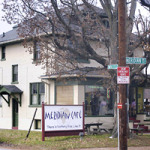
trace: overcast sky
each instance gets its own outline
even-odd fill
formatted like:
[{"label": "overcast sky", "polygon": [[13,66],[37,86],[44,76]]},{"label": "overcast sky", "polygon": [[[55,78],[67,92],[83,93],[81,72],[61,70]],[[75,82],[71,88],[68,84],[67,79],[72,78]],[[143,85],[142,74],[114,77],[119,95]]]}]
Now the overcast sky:
[{"label": "overcast sky", "polygon": [[[14,25],[10,25],[6,22],[3,22],[2,19],[3,12],[2,11],[2,4],[3,0],[0,0],[0,34],[2,34],[4,32],[10,31]],[[148,12],[147,14],[146,9],[145,10],[143,6],[142,8],[138,2],[137,9],[142,9],[142,13],[146,15],[149,15],[150,17],[150,12]]]},{"label": "overcast sky", "polygon": [[12,25],[10,25],[6,22],[3,22],[2,19],[3,14],[2,9],[2,1],[4,0],[0,0],[0,34],[3,34],[1,33],[6,32],[12,29]]}]

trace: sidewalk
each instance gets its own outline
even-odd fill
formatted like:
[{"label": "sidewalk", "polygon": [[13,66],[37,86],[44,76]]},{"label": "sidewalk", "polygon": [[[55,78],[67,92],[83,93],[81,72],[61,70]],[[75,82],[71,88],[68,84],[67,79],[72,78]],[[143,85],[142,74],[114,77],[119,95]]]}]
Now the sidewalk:
[{"label": "sidewalk", "polygon": [[[73,150],[118,150],[117,146],[116,148],[90,148],[76,149],[70,149]],[[144,147],[128,147],[128,150],[150,150],[150,146],[146,146]],[[11,148],[13,149],[9,148],[4,147],[6,148],[0,147],[0,150],[27,150],[25,149],[17,149]],[[44,149],[43,148],[43,150],[44,150]]]},{"label": "sidewalk", "polygon": [[[73,149],[76,150],[118,150],[118,148],[86,148],[88,149],[84,148],[82,149]],[[128,150],[150,150],[150,146],[146,146],[144,147],[128,147]]]}]

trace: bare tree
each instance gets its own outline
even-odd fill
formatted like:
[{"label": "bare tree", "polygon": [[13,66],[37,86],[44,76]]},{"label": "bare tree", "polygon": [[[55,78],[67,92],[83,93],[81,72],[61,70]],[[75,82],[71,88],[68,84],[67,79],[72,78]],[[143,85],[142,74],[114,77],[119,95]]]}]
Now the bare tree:
[{"label": "bare tree", "polygon": [[[73,69],[84,69],[80,62],[79,64],[79,59],[86,60],[91,60],[96,62],[101,67],[86,67],[87,72],[92,69],[97,70],[104,70],[108,72],[111,77],[110,81],[107,80],[114,89],[117,89],[116,80],[116,70],[107,70],[108,64],[118,64],[118,46],[117,42],[118,34],[118,27],[117,23],[118,15],[118,0],[4,0],[3,6],[3,10],[5,13],[4,19],[6,19],[8,23],[13,23],[18,25],[18,32],[19,36],[25,38],[24,45],[28,47],[29,52],[33,53],[33,48],[37,42],[42,50],[40,53],[40,63],[43,63],[46,68],[52,68],[46,72],[49,73],[56,73],[54,72],[64,73],[68,72]],[[133,36],[132,32],[135,14],[137,0],[127,0],[127,17],[126,15],[127,22],[126,26],[127,30],[127,51],[126,49],[127,56],[133,56],[134,49],[141,45],[141,37],[137,36]],[[141,71],[146,65],[141,65],[136,68],[133,64],[131,67],[131,81],[136,76],[140,74],[141,76]],[[98,43],[97,44],[93,46],[92,42]],[[105,51],[100,47],[104,46]],[[141,78],[144,79],[144,76]]]},{"label": "bare tree", "polygon": [[[41,53],[41,59],[43,63],[54,68],[53,71],[60,72],[67,68],[71,69],[76,68],[80,68],[78,61],[78,59],[93,60],[100,64],[102,69],[106,69],[108,64],[112,63],[118,63],[117,32],[117,0],[101,0],[97,1],[87,0],[67,0],[69,1],[63,0],[22,0],[4,0],[4,7],[5,14],[4,18],[10,23],[18,24],[19,28],[18,30],[18,34],[25,39],[31,38],[35,41],[43,41],[39,44],[43,51]],[[130,47],[130,42],[131,34],[133,26],[133,22],[136,6],[136,0],[132,0],[128,5],[127,26],[128,46],[127,53],[131,56],[133,51]],[[99,44],[96,51],[92,46],[91,41],[95,41]],[[100,48],[102,44],[105,46],[107,53],[104,55]],[[114,71],[108,71],[113,77],[114,75]],[[53,56],[53,60],[57,60],[57,62],[52,61],[52,53],[56,53]],[[30,53],[32,50],[33,42],[29,49]],[[99,5],[97,4],[99,1]]]}]

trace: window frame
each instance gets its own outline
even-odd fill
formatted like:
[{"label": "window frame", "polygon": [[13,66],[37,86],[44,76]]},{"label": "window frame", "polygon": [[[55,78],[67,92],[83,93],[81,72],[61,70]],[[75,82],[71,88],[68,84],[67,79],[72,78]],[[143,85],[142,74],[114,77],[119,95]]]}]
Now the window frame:
[{"label": "window frame", "polygon": [[1,48],[1,60],[6,60],[6,46],[3,45]]},{"label": "window frame", "polygon": [[[12,83],[18,83],[18,64],[16,65],[12,65]],[[15,67],[17,67],[17,70],[15,70]],[[17,71],[17,72],[16,73],[16,71]]]},{"label": "window frame", "polygon": [[[45,84],[42,82],[33,82],[35,83],[30,83],[30,106],[41,106],[42,105],[41,94],[44,94],[45,97]],[[37,90],[36,99],[36,104],[33,104],[33,92],[32,94],[33,90],[32,92],[33,85],[36,85],[36,92]],[[44,92],[42,93],[40,93],[40,85],[43,84],[44,84],[44,89],[43,87]]]},{"label": "window frame", "polygon": [[[79,63],[83,63],[90,64],[90,60],[87,58],[83,58],[80,56],[76,56],[75,60]],[[68,45],[73,48],[73,44],[71,40],[68,39],[67,42]]]},{"label": "window frame", "polygon": [[40,53],[41,51],[40,42],[39,42],[35,40],[34,43],[34,47],[33,60],[35,61],[39,61],[40,59]]},{"label": "window frame", "polygon": [[102,22],[103,24],[107,29],[110,28],[109,21],[107,19],[103,19]]},{"label": "window frame", "polygon": [[76,59],[78,63],[83,63],[90,64],[90,60],[88,59],[83,58],[79,57]]},{"label": "window frame", "polygon": [[[84,85],[85,97],[84,104],[85,102],[85,117],[113,117],[114,115],[114,107],[113,94],[112,96],[111,92],[112,94],[111,89],[108,89],[104,87],[101,85],[95,85],[89,84],[91,85]],[[92,108],[92,103],[90,102],[94,102],[91,100],[94,98],[94,94],[93,97],[91,94],[87,97],[86,95],[87,91],[88,91],[90,90],[85,88],[89,88],[87,87],[95,87],[92,89],[98,89],[102,88],[104,89],[100,92],[102,92],[102,94],[103,95],[99,95],[100,97],[98,98],[102,97],[101,98],[100,102],[98,99],[96,106],[95,104],[96,108],[92,109],[95,110],[99,111],[97,112],[96,112],[93,114],[92,110],[91,106]],[[103,101],[102,99],[105,99],[105,101],[108,97],[109,101],[112,101],[108,103],[106,103],[107,107],[109,104],[109,108],[111,104],[112,109],[107,110],[107,111],[105,109],[106,115],[103,111],[103,114],[100,110],[101,108],[99,107],[101,103],[98,103]],[[94,92],[95,93],[99,92],[95,90],[93,90],[92,93]],[[90,113],[89,115],[88,108],[90,109]],[[91,99],[88,98],[89,96],[92,96]],[[111,114],[109,111],[113,111],[112,112]],[[110,113],[106,113],[108,112],[109,112]],[[102,91],[104,91],[103,93]],[[99,109],[96,109],[97,108]]]},{"label": "window frame", "polygon": [[[35,119],[35,127],[33,127],[37,130],[41,130],[41,120],[39,119]],[[39,126],[40,124],[40,128]]]}]

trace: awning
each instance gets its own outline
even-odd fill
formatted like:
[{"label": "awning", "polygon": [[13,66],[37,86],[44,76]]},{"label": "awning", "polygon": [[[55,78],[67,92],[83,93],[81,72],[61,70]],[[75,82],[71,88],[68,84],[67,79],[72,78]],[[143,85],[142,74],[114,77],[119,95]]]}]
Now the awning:
[{"label": "awning", "polygon": [[[10,98],[13,97],[20,105],[21,107],[21,96],[23,92],[24,91],[22,91],[17,87],[14,85],[4,85],[0,87],[0,95],[8,104],[10,107]],[[3,95],[8,95],[8,99],[5,99],[7,98]],[[18,95],[19,95],[19,99],[15,96]]]}]

